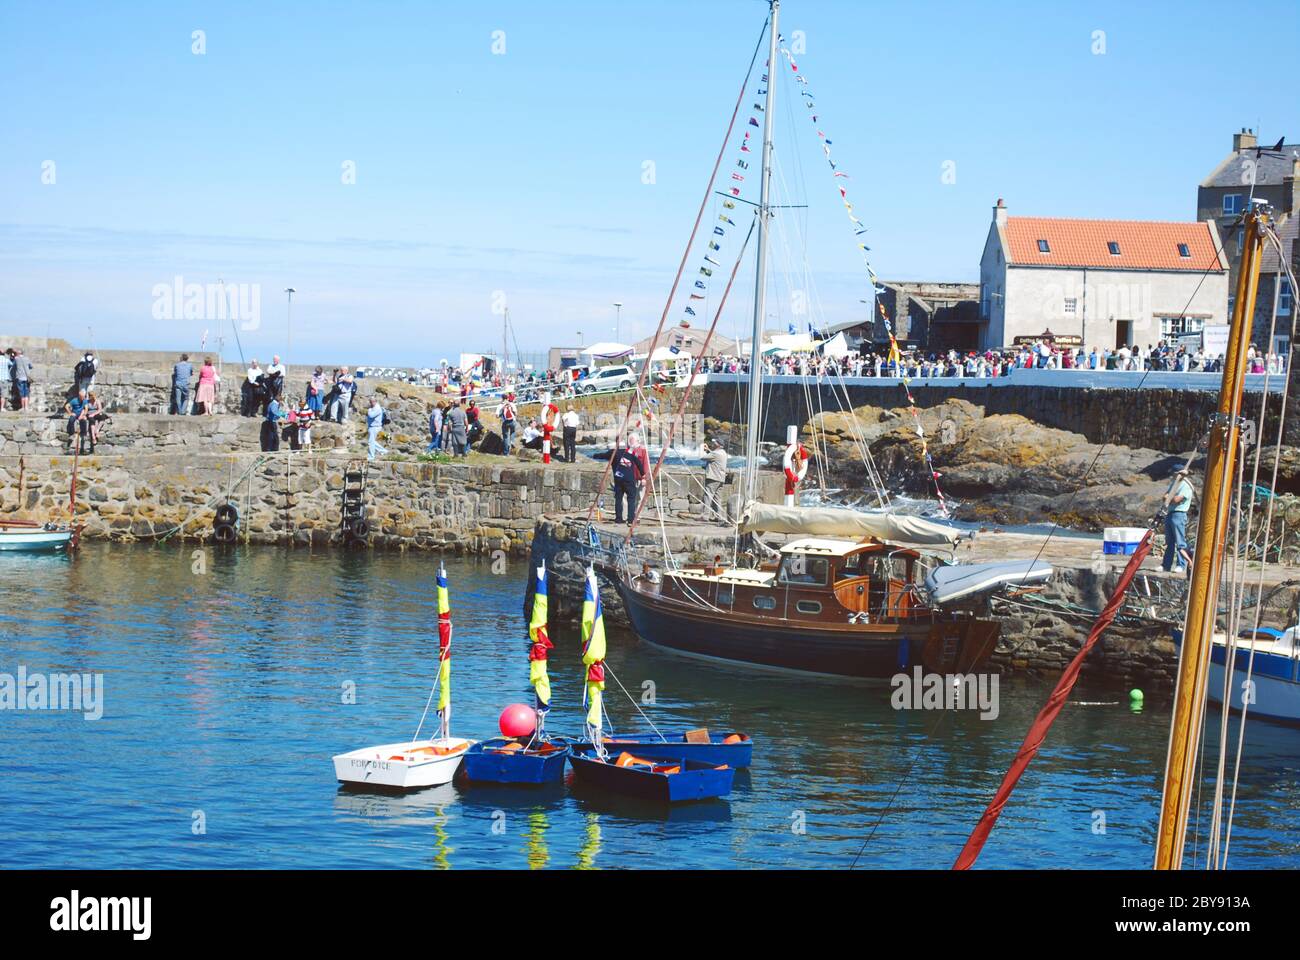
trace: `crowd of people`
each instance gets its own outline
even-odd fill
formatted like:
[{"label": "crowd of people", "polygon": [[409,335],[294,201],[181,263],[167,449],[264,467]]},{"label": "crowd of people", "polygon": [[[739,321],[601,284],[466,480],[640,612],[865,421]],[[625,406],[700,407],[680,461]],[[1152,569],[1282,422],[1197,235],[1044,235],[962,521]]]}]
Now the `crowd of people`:
[{"label": "crowd of people", "polygon": [[[1000,350],[929,352],[914,349],[902,351],[896,362],[883,350],[838,357],[800,353],[763,357],[763,376],[907,377],[912,378],[951,377],[991,378],[1010,375],[1014,369],[1026,369],[1209,372],[1221,372],[1223,355],[1209,355],[1198,346],[1194,348],[1162,340],[1154,346],[1140,345],[1103,348],[1059,344],[1051,339],[1038,341]],[[1253,345],[1248,348],[1248,373],[1280,375],[1286,371],[1286,357],[1279,353],[1259,351]],[[749,374],[748,358],[721,356],[699,360],[699,372]]]}]

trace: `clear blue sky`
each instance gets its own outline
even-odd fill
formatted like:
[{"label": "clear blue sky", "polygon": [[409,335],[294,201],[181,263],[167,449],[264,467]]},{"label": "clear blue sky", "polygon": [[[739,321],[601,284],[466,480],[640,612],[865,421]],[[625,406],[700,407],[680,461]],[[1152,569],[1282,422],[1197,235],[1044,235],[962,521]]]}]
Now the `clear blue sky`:
[{"label": "clear blue sky", "polygon": [[[657,321],[766,10],[761,0],[610,2],[97,3],[5,1],[0,7],[0,333],[48,334],[113,346],[195,349],[210,321],[154,319],[154,285],[173,281],[261,284],[262,327],[242,334],[245,353],[285,352],[284,287],[296,287],[291,360],[423,364],[501,343],[493,296],[505,292],[522,350],[613,338],[614,301],[623,301],[623,340],[650,334]],[[1014,214],[1171,219],[1194,218],[1197,182],[1225,155],[1234,129],[1257,125],[1264,139],[1300,136],[1293,56],[1300,38],[1300,3],[1264,0],[1239,9],[1211,3],[870,2],[785,0],[781,33],[804,32],[807,51],[797,57],[868,235],[877,272],[885,279],[975,280],[992,202],[1002,195]],[[809,205],[787,216],[773,244],[773,325],[784,327],[806,258],[819,301],[816,322],[856,317],[868,290],[850,229],[794,85],[778,86],[779,202]],[[747,324],[753,277],[743,273],[720,328],[731,335]],[[192,53],[192,31],[205,31],[206,53]],[[344,162],[355,162],[356,184],[341,183]],[[493,54],[493,31],[504,31],[505,54]],[[1105,31],[1105,54],[1094,54],[1094,31]],[[944,161],[955,163],[956,183],[943,183]],[[55,183],[41,183],[44,163],[54,161]],[[654,183],[642,182],[645,161],[654,162]],[[738,155],[730,144],[723,176]]]}]

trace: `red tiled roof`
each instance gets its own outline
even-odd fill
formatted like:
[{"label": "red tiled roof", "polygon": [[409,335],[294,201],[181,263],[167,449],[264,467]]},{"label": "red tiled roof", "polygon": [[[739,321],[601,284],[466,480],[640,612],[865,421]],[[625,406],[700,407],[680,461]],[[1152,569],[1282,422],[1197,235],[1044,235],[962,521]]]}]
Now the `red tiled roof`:
[{"label": "red tiled roof", "polygon": [[[1126,221],[1023,217],[1008,217],[1006,223],[1009,263],[1014,265],[1203,271],[1221,268],[1214,237],[1206,223],[1193,222]],[[1040,253],[1038,240],[1047,240],[1050,253]],[[1119,244],[1119,255],[1110,254],[1108,244],[1113,241]],[[1181,257],[1178,244],[1187,244],[1190,257]]]}]

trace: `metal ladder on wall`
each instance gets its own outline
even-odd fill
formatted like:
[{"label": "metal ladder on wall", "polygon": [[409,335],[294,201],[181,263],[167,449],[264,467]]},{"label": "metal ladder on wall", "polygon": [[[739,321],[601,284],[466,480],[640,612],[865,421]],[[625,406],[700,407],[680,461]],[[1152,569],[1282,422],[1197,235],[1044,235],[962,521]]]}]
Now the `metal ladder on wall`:
[{"label": "metal ladder on wall", "polygon": [[343,479],[341,513],[341,530],[345,545],[359,548],[367,545],[369,534],[369,522],[366,516],[367,509],[365,497],[368,474],[368,465],[366,461],[358,460],[350,460],[345,468]]}]

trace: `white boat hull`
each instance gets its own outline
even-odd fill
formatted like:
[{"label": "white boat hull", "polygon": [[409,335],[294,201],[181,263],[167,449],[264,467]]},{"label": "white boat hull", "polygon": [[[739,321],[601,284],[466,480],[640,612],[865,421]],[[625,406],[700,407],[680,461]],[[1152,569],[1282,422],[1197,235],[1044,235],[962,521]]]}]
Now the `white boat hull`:
[{"label": "white boat hull", "polygon": [[466,750],[476,741],[453,737],[411,742],[400,742],[364,748],[333,756],[336,779],[345,784],[404,790],[412,790],[451,782],[460,766]]},{"label": "white boat hull", "polygon": [[21,551],[28,552],[67,550],[72,538],[72,530],[10,529],[0,529],[0,551]]},{"label": "white boat hull", "polygon": [[[1248,708],[1248,716],[1263,716],[1282,721],[1300,724],[1300,666],[1295,655],[1274,644],[1259,643],[1259,647],[1278,648],[1279,653],[1257,648],[1250,678],[1253,699]],[[1250,653],[1250,641],[1240,641],[1236,651],[1237,662],[1232,674],[1232,685],[1229,707],[1241,712],[1246,691],[1247,664]],[[1222,704],[1223,698],[1225,651],[1221,641],[1215,640],[1209,667],[1208,692],[1211,701]]]}]

